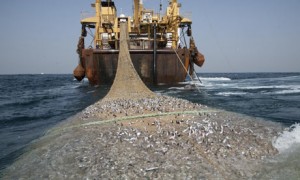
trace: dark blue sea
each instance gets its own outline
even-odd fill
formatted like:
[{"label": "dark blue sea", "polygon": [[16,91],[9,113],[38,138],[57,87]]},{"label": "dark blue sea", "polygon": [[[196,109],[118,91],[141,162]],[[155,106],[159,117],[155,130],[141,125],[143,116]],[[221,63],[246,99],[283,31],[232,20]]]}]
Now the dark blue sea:
[{"label": "dark blue sea", "polygon": [[[11,163],[22,154],[27,145],[32,141],[43,135],[45,131],[67,118],[77,113],[105,96],[109,89],[109,86],[90,86],[87,80],[80,82],[75,81],[72,75],[48,75],[0,75],[0,171]],[[300,73],[199,73],[200,81],[195,78],[193,82],[189,82],[174,86],[163,86],[151,87],[151,89],[157,93],[181,98],[210,106],[244,114],[280,123],[287,127],[292,127],[282,137],[282,141],[289,144],[279,144],[280,148],[300,143],[300,126],[296,124],[300,122]],[[198,88],[186,88],[194,84]]]}]

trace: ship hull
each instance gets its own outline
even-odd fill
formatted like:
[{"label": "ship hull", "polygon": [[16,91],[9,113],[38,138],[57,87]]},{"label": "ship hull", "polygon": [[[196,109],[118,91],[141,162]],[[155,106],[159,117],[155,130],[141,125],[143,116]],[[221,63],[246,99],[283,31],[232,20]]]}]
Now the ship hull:
[{"label": "ship hull", "polygon": [[[178,49],[174,51],[173,49],[162,49],[156,51],[156,53],[152,50],[129,50],[130,55],[134,66],[136,70],[143,82],[150,85],[153,84],[175,84],[184,81],[186,77],[189,60],[189,51],[186,49]],[[111,50],[89,49],[83,49],[82,54],[82,64],[85,74],[89,81],[91,85],[112,84],[117,70],[117,66],[118,60],[119,50]]]}]

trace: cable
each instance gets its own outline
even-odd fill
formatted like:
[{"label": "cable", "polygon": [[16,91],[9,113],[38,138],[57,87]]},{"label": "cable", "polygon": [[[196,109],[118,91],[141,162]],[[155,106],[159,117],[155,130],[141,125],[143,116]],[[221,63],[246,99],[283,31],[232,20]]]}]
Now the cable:
[{"label": "cable", "polygon": [[58,129],[53,131],[48,131],[55,134],[56,134],[62,131],[64,131],[68,129],[77,128],[85,126],[98,125],[100,125],[108,123],[115,123],[121,121],[126,121],[130,120],[147,118],[152,117],[157,117],[173,115],[181,114],[193,114],[212,113],[217,113],[221,111],[215,110],[195,110],[193,111],[181,111],[167,112],[163,112],[148,114],[136,115],[132,116],[128,116],[117,118],[110,119],[106,120],[93,119],[89,119],[93,121],[89,122],[80,124]]},{"label": "cable", "polygon": [[[188,72],[184,65],[180,59],[179,55],[178,54],[174,48],[172,48],[177,56],[178,60],[181,64],[188,75],[192,81],[193,82],[194,82],[192,77],[191,76]],[[197,87],[195,83],[193,84],[197,89],[199,93],[201,93],[200,88],[199,90],[198,85]],[[201,84],[202,84],[202,83],[198,77],[198,79]],[[199,77],[197,75],[195,76]]]}]

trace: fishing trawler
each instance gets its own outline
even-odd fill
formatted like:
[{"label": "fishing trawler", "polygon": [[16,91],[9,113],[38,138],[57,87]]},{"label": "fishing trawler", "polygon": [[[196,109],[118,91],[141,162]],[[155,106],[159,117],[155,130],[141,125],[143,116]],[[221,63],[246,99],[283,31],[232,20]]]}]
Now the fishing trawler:
[{"label": "fishing trawler", "polygon": [[[73,73],[75,78],[80,81],[86,76],[90,84],[94,85],[107,84],[112,84],[117,70],[118,56],[119,54],[120,22],[127,22],[129,41],[128,43],[129,51],[135,69],[145,84],[174,84],[185,81],[188,74],[194,74],[194,64],[200,67],[204,64],[204,56],[198,51],[193,38],[191,26],[192,22],[189,18],[181,16],[179,11],[182,4],[175,0],[170,0],[165,14],[157,13],[150,9],[145,9],[142,0],[134,0],[133,17],[126,16],[122,14],[118,16],[115,2],[111,0],[97,0],[91,5],[95,10],[95,15],[81,19],[81,35],[77,47],[77,52],[79,56],[79,62]],[[89,31],[92,41],[91,46],[86,48],[85,42]],[[160,12],[163,6],[160,2]]]}]

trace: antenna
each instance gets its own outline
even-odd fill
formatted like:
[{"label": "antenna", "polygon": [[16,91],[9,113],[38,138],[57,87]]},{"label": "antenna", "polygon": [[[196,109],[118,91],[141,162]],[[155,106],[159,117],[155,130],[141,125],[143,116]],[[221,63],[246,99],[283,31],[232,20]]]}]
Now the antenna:
[{"label": "antenna", "polygon": [[132,13],[134,16],[134,0],[132,0]]},{"label": "antenna", "polygon": [[160,0],[160,11],[162,11],[162,0]]},{"label": "antenna", "polygon": [[162,5],[162,0],[160,0],[160,5],[159,14],[159,18],[161,18]]}]

